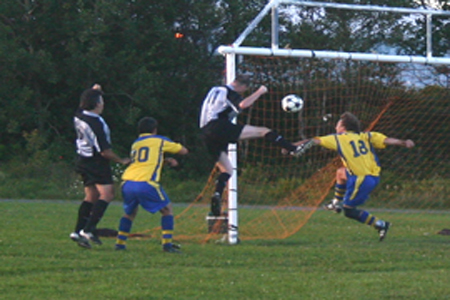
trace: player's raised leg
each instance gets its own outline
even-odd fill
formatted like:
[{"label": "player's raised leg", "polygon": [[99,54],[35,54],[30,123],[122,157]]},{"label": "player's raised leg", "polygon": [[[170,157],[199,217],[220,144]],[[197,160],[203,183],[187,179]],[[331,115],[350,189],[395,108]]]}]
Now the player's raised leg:
[{"label": "player's raised leg", "polygon": [[281,135],[274,130],[272,130],[266,127],[262,127],[249,125],[245,125],[238,140],[243,140],[259,138],[263,138],[277,146],[287,150],[288,152],[295,153],[298,147],[294,145],[288,141]]},{"label": "player's raised leg", "polygon": [[357,209],[354,207],[343,206],[344,213],[347,218],[353,219],[361,223],[371,226],[377,230],[379,234],[379,240],[382,241],[384,240],[391,225],[391,223],[380,219],[366,211]]},{"label": "player's raised leg", "polygon": [[343,205],[344,215],[348,218],[353,219],[361,223],[371,226],[377,230],[381,241],[385,238],[390,225],[390,223],[382,220],[364,210],[357,209],[357,206],[363,205],[373,190],[379,183],[379,176],[356,176],[352,175],[347,177],[347,191],[344,197]]}]

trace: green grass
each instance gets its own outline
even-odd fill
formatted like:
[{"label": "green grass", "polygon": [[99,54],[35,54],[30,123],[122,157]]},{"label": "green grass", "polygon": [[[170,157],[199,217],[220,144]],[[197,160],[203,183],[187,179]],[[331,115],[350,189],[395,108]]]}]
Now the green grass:
[{"label": "green grass", "polygon": [[[450,226],[448,213],[397,213],[380,211],[375,213],[395,223],[385,241],[380,244],[373,229],[330,212],[317,211],[306,225],[295,235],[285,240],[267,240],[247,241],[235,246],[212,244],[183,243],[183,255],[163,254],[157,239],[129,240],[127,252],[113,251],[114,239],[104,239],[104,245],[90,250],[80,248],[67,237],[74,225],[79,202],[48,202],[36,201],[24,202],[0,201],[1,218],[0,255],[0,299],[428,299],[450,299],[450,237],[437,235],[437,231]],[[121,205],[111,205],[99,227],[116,228],[121,212]],[[134,225],[133,231],[141,231],[148,228],[149,219],[158,219],[159,215],[152,216],[141,212]]]}]

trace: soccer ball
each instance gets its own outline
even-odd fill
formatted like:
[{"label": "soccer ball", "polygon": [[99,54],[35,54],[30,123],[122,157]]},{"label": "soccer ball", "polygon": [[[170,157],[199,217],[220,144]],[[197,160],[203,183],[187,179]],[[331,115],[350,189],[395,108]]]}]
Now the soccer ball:
[{"label": "soccer ball", "polygon": [[281,106],[283,110],[289,113],[294,113],[300,111],[303,107],[304,102],[302,98],[296,95],[292,94],[288,95],[286,95],[281,101]]}]

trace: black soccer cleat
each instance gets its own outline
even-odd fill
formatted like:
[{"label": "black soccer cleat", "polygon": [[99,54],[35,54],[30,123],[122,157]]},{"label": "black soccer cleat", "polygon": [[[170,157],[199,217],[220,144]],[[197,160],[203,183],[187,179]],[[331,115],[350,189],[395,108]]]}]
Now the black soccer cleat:
[{"label": "black soccer cleat", "polygon": [[212,215],[216,216],[220,216],[221,214],[221,209],[222,203],[220,194],[216,192],[211,199],[211,211]]},{"label": "black soccer cleat", "polygon": [[378,227],[379,239],[380,242],[383,241],[386,236],[389,229],[391,225],[391,223],[389,222],[384,222],[384,226],[379,228]]},{"label": "black soccer cleat", "polygon": [[101,245],[103,244],[101,240],[95,235],[93,237],[92,236],[90,240],[95,244],[100,245]]},{"label": "black soccer cleat", "polygon": [[92,248],[88,240],[85,238],[79,235],[80,234],[76,232],[72,232],[70,235],[70,237],[73,241],[77,243],[77,245],[83,248],[90,249]]},{"label": "black soccer cleat", "polygon": [[169,246],[171,247],[163,247],[163,252],[172,253],[179,254],[183,253],[180,250],[173,246]]},{"label": "black soccer cleat", "polygon": [[175,250],[180,250],[181,248],[181,244],[172,243],[172,248],[177,249]]},{"label": "black soccer cleat", "polygon": [[86,232],[83,230],[80,231],[80,236],[81,236],[88,240],[93,242],[95,244],[100,245],[104,244],[102,242],[94,233],[90,232]]}]

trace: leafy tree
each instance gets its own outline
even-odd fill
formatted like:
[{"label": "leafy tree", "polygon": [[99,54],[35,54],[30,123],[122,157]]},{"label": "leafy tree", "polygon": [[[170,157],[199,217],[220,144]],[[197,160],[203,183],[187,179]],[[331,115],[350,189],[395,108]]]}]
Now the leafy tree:
[{"label": "leafy tree", "polygon": [[[77,106],[80,93],[94,83],[100,83],[105,91],[106,107],[104,116],[112,128],[114,148],[125,154],[136,135],[135,127],[138,119],[145,115],[151,115],[160,120],[162,133],[181,141],[194,150],[199,147],[198,112],[203,97],[209,87],[220,82],[223,75],[223,59],[214,53],[218,45],[232,41],[237,33],[243,30],[251,16],[263,1],[251,1],[251,10],[239,1],[174,0],[158,1],[154,0],[146,1],[122,0],[118,1],[84,0],[61,3],[55,0],[19,0],[0,2],[0,76],[3,83],[0,87],[0,99],[2,106],[0,125],[4,129],[0,134],[0,159],[7,159],[21,154],[29,141],[24,137],[37,134],[54,156],[73,156],[73,139],[72,116]],[[194,167],[198,166],[196,162],[203,161],[203,153],[196,156],[195,151],[191,158]]]},{"label": "leafy tree", "polygon": [[[39,140],[39,151],[47,149],[50,160],[61,156],[73,158],[73,134],[72,117],[82,91],[95,83],[100,83],[105,91],[106,108],[104,117],[111,126],[114,148],[125,155],[136,134],[135,125],[140,117],[150,114],[160,120],[162,133],[186,144],[193,152],[186,163],[197,172],[204,172],[204,155],[198,135],[198,112],[205,93],[213,85],[220,83],[223,78],[224,61],[214,51],[219,45],[232,43],[267,2],[266,0],[219,0],[215,1],[199,0],[117,0],[113,1],[97,0],[58,1],[54,0],[16,0],[0,2],[0,78],[3,83],[0,87],[0,125],[3,129],[0,133],[0,160],[7,160],[17,156],[32,157],[28,143]],[[284,46],[289,43],[291,48],[308,48],[350,51],[363,51],[378,50],[377,46],[386,42],[397,47],[404,53],[423,53],[422,41],[417,38],[418,24],[403,22],[399,15],[311,8],[301,8],[286,14],[280,21],[283,31],[280,37]],[[270,18],[266,17],[245,41],[245,45],[270,46]],[[436,53],[444,53],[448,48],[449,27],[444,18],[436,18]],[[371,1],[354,1],[361,4],[400,6],[406,7],[421,4],[403,0],[389,1],[385,0]],[[39,138],[29,139],[31,133]],[[448,4],[443,4],[444,9],[448,9]]]}]

